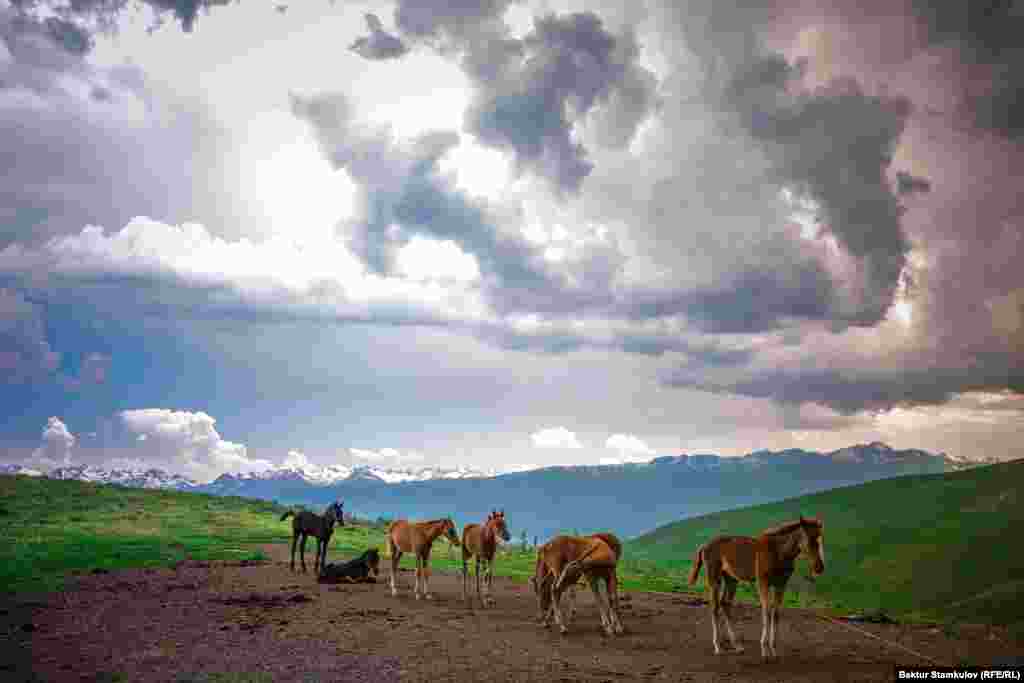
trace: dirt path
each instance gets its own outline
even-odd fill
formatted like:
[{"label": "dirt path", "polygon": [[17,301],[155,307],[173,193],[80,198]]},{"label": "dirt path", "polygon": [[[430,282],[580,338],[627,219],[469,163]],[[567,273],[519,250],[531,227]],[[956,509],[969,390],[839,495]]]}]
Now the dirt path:
[{"label": "dirt path", "polygon": [[[320,586],[308,575],[289,573],[286,546],[267,546],[270,563],[185,563],[172,570],[135,570],[79,577],[68,591],[31,602],[0,605],[0,638],[22,642],[20,659],[3,661],[0,679],[54,681],[203,681],[204,674],[269,672],[272,681],[621,681],[889,681],[894,664],[914,664],[913,658],[863,636],[826,623],[808,611],[784,610],[779,639],[781,659],[763,664],[758,650],[760,614],[750,607],[738,608],[738,631],[748,648],[744,654],[716,657],[711,648],[708,609],[690,604],[692,597],[631,593],[621,614],[628,633],[614,640],[603,637],[593,598],[581,593],[578,612],[567,637],[538,627],[535,600],[528,587],[497,576],[494,581],[496,606],[487,610],[463,606],[457,576],[436,574],[431,579],[434,602],[415,601],[411,593],[412,573],[401,573],[401,594],[394,599],[384,585]],[[961,633],[954,639],[935,628],[859,625],[887,641],[900,644],[944,662],[968,661],[977,665],[1024,652],[1000,631],[982,627]]]}]

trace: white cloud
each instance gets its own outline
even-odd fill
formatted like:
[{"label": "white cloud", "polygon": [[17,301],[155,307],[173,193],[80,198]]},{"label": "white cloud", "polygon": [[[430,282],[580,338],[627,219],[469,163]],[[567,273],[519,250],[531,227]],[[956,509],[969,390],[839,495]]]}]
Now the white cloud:
[{"label": "white cloud", "polygon": [[350,454],[356,459],[375,464],[393,464],[391,465],[417,463],[421,462],[426,458],[423,454],[417,451],[408,451],[402,452],[393,448],[383,448],[375,451],[370,449],[350,448]]},{"label": "white cloud", "polygon": [[606,447],[615,450],[637,454],[651,455],[655,452],[644,441],[634,435],[621,433],[610,436],[605,443]]},{"label": "white cloud", "polygon": [[290,450],[282,464],[282,468],[301,469],[309,469],[313,468],[313,463],[300,451],[294,450]]},{"label": "white cloud", "polygon": [[448,280],[460,282],[471,282],[479,279],[480,273],[476,259],[462,250],[456,243],[450,240],[437,240],[415,235],[409,242],[398,251],[397,258],[398,270],[408,278],[419,281],[430,280]]},{"label": "white cloud", "polygon": [[49,469],[57,467],[70,465],[72,461],[71,453],[76,442],[74,435],[70,432],[65,424],[58,417],[50,417],[46,427],[42,433],[42,445],[33,452],[27,464],[35,465]]},{"label": "white cloud", "polygon": [[224,440],[214,427],[215,419],[203,412],[176,411],[155,408],[123,411],[120,416],[126,428],[137,436],[146,435],[144,450],[138,457],[142,461],[156,461],[153,465],[200,480],[210,480],[227,472],[257,471],[273,467],[269,461],[248,458],[246,445]]},{"label": "white cloud", "polygon": [[[448,279],[444,286],[433,280],[419,281],[398,277],[384,277],[371,274],[355,259],[343,241],[334,237],[309,237],[275,236],[255,241],[245,238],[230,241],[214,235],[199,223],[170,225],[144,217],[136,217],[120,230],[108,233],[100,226],[87,226],[78,234],[54,238],[37,248],[13,243],[0,252],[0,273],[40,273],[84,277],[111,274],[156,278],[172,278],[188,288],[229,287],[246,306],[271,310],[292,309],[301,305],[322,315],[366,315],[369,307],[417,309],[432,316],[465,318],[483,309],[477,294],[458,284],[470,276],[469,256],[453,254],[450,247],[433,248],[416,245],[408,262],[420,277],[429,271],[433,276]],[[439,252],[444,256],[443,263],[423,264],[423,256],[436,257]]]},{"label": "white cloud", "polygon": [[497,470],[501,473],[507,473],[522,472],[540,469],[550,465],[542,465],[534,463],[519,463],[515,464],[503,464]]},{"label": "white cloud", "polygon": [[579,449],[583,448],[575,433],[563,427],[555,427],[538,430],[531,435],[531,441],[535,447],[540,448]]},{"label": "white cloud", "polygon": [[610,436],[606,441],[605,447],[618,452],[618,457],[605,457],[600,459],[600,464],[619,464],[629,462],[647,462],[656,452],[643,441],[635,435],[618,433]]}]

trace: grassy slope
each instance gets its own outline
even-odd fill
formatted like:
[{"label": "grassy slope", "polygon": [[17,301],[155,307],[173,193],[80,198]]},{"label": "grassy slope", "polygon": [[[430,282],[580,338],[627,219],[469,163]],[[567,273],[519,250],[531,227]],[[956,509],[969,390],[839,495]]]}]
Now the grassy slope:
[{"label": "grassy slope", "polygon": [[[681,578],[689,570],[695,548],[718,533],[751,534],[800,515],[820,515],[826,522],[827,572],[812,585],[797,578],[795,587],[801,594],[801,602],[850,609],[880,609],[907,616],[1024,625],[1024,512],[1020,492],[1024,483],[1024,459],[1013,462],[942,475],[909,476],[838,489],[779,502],[688,519],[659,528],[629,544],[628,554],[645,559]],[[798,567],[798,577],[808,571],[802,560]],[[753,599],[753,591],[745,590],[746,598]]]},{"label": "grassy slope", "polygon": [[[0,535],[7,541],[0,545],[0,591],[11,592],[57,589],[66,575],[73,570],[167,565],[182,559],[243,559],[260,557],[254,545],[289,539],[291,523],[278,520],[284,509],[269,502],[167,491],[156,491],[18,476],[0,476]],[[336,553],[365,547],[369,531],[364,528],[354,528],[336,536],[331,547]]]},{"label": "grassy slope", "polygon": [[[147,490],[18,476],[0,476],[0,534],[8,541],[0,546],[0,592],[47,591],[59,589],[68,573],[96,568],[114,569],[123,567],[166,566],[182,559],[244,559],[261,557],[255,546],[266,543],[290,543],[291,522],[278,519],[285,508],[266,501],[181,492]],[[328,561],[353,556],[369,547],[386,548],[384,527],[359,524],[337,529],[331,543]],[[525,580],[533,572],[534,552],[523,552],[517,543],[503,547],[495,574]],[[635,562],[627,565],[623,585],[632,589],[665,590],[668,586],[666,576],[628,570]],[[458,548],[450,553],[448,544],[442,540],[435,545],[431,563],[434,570],[454,570],[462,567]],[[413,568],[413,559],[406,553],[400,566]],[[311,560],[315,544],[307,547],[307,562]],[[471,520],[457,520],[460,525]]]}]

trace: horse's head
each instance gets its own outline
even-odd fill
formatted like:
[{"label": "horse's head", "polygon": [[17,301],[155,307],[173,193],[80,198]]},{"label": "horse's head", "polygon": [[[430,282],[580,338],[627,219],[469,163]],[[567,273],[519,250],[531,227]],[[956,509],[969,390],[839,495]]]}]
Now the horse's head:
[{"label": "horse's head", "polygon": [[441,532],[448,540],[452,544],[459,547],[461,544],[456,529],[455,525],[451,518],[445,518],[442,522],[442,527]]},{"label": "horse's head", "polygon": [[506,524],[504,510],[499,511],[492,511],[487,523],[498,536],[504,541],[508,542],[511,537]]},{"label": "horse's head", "polygon": [[365,552],[366,563],[375,577],[379,575],[380,555],[378,548],[373,548]]},{"label": "horse's head", "polygon": [[328,510],[332,515],[334,519],[339,526],[345,526],[344,517],[343,502],[336,501],[328,506]]},{"label": "horse's head", "polygon": [[823,522],[819,519],[805,519],[802,515],[800,519],[801,531],[801,539],[800,543],[801,549],[811,562],[813,575],[821,575],[825,569],[824,559],[825,555],[823,529]]}]

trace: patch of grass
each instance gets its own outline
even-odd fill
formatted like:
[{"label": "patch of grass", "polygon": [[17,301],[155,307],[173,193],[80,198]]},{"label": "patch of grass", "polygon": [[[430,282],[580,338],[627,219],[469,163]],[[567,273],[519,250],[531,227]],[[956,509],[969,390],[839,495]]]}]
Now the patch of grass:
[{"label": "patch of grass", "polygon": [[40,478],[0,476],[0,494],[7,514],[0,516],[0,533],[6,541],[0,548],[0,592],[49,591],[59,589],[70,572],[131,567],[166,566],[183,559],[266,559],[253,545],[280,540],[289,528],[277,520],[285,508],[266,502],[169,491],[155,491]]},{"label": "patch of grass", "polygon": [[[1024,546],[1013,541],[1024,533],[1024,506],[1018,505],[1018,492],[1024,484],[1024,460],[946,474],[907,476],[827,491],[774,503],[697,517],[667,525],[627,543],[626,557],[652,563],[655,568],[681,578],[688,574],[697,547],[719,534],[753,535],[766,528],[804,515],[821,517],[825,521],[826,573],[812,583],[801,578],[810,572],[806,560],[800,560],[789,589],[798,588],[798,593],[787,592],[787,603],[849,611],[882,610],[905,620],[979,622],[1013,626],[1024,624]],[[741,584],[739,599],[755,603],[755,593],[748,584]],[[695,590],[704,586],[703,572]]]}]

